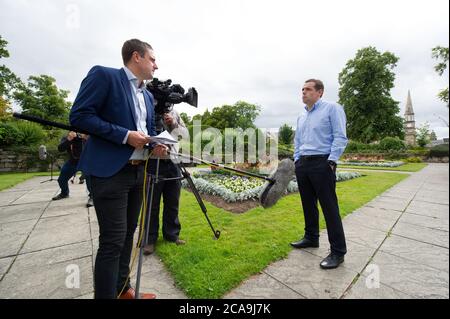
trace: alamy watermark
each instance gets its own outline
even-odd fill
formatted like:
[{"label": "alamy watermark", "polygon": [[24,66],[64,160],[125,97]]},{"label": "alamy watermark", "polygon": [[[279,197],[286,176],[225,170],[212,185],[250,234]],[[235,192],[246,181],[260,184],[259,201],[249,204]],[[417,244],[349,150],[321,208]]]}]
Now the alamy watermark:
[{"label": "alamy watermark", "polygon": [[69,3],[71,4],[67,4],[65,9],[66,15],[65,23],[66,27],[67,28],[72,30],[81,28],[80,27],[80,10],[79,5],[78,5],[74,3]]},{"label": "alamy watermark", "polygon": [[378,265],[374,264],[370,264],[365,268],[365,273],[368,273],[367,278],[366,276],[365,284],[368,289],[380,288],[380,269]]},{"label": "alamy watermark", "polygon": [[246,164],[257,169],[260,173],[265,174],[270,173],[278,162],[278,133],[276,129],[256,128],[248,128],[244,130],[240,128],[227,128],[223,130],[210,127],[204,128],[200,120],[194,120],[191,132],[180,129],[175,129],[170,133],[179,140],[179,145],[178,153],[185,155],[177,159],[185,163],[190,162],[189,156],[207,161],[225,165],[236,164]]},{"label": "alamy watermark", "polygon": [[65,282],[66,288],[71,289],[79,289],[80,287],[80,270],[78,265],[76,264],[71,264],[66,267],[65,271],[68,275],[66,277]]}]

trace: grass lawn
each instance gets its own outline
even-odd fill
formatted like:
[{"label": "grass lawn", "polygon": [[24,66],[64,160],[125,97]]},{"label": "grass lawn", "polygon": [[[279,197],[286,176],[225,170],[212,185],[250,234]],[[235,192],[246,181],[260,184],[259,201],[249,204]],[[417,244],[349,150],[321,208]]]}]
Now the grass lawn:
[{"label": "grass lawn", "polygon": [[[244,280],[262,270],[271,263],[287,256],[291,249],[289,242],[302,238],[304,226],[304,221],[299,194],[294,194],[284,197],[273,207],[266,210],[260,207],[251,210],[243,214],[233,214],[205,203],[208,210],[208,214],[215,228],[221,230],[221,236],[219,240],[213,240],[213,234],[193,195],[186,191],[182,191],[180,210],[180,220],[182,227],[180,238],[188,240],[185,246],[179,246],[159,240],[157,244],[157,253],[161,258],[174,277],[178,286],[182,288],[190,298],[219,298]],[[337,183],[337,192],[340,200],[341,216],[347,215],[408,176],[404,174],[373,172],[363,172],[364,176],[353,180]],[[321,214],[321,228],[325,228],[325,223]]]},{"label": "grass lawn", "polygon": [[[50,172],[34,172],[30,173],[0,173],[0,191],[14,186],[19,183],[36,176],[50,176]],[[59,175],[59,172],[54,173],[54,177]]]},{"label": "grass lawn", "polygon": [[339,165],[338,168],[364,169],[377,170],[399,171],[411,172],[415,172],[419,171],[428,165],[425,163],[408,163],[397,167],[372,167],[366,166],[346,165]]}]

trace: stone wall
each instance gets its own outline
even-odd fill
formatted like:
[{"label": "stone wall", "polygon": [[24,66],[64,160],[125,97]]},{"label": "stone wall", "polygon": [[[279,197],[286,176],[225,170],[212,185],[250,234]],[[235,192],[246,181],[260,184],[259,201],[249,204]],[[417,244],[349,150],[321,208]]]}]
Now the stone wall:
[{"label": "stone wall", "polygon": [[9,151],[0,150],[0,172],[23,171],[27,171],[27,155],[19,155],[13,152]]},{"label": "stone wall", "polygon": [[[38,159],[38,154],[22,154],[13,151],[0,149],[0,172],[27,172],[46,171],[50,171],[50,164],[49,160],[43,161]],[[53,171],[58,171],[64,160],[58,158],[56,162],[53,167]]]}]

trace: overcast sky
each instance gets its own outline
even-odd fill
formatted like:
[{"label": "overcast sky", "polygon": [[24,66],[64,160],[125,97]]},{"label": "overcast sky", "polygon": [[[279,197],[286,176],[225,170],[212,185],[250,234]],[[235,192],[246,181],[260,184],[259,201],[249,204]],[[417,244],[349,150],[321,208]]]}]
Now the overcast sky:
[{"label": "overcast sky", "polygon": [[307,78],[319,78],[325,82],[325,100],[338,100],[338,74],[361,47],[374,46],[380,51],[390,51],[401,59],[395,69],[396,79],[392,95],[400,104],[402,116],[404,112],[408,88],[411,92],[417,127],[427,120],[440,138],[449,136],[449,129],[438,116],[448,121],[448,108],[436,98],[438,91],[448,86],[448,70],[440,78],[433,68],[436,63],[431,56],[431,49],[438,45],[449,47],[449,0],[376,0],[269,1],[261,0],[154,0],[150,1],[74,0],[0,0],[0,35],[9,42],[8,47],[11,57],[1,61],[25,81],[30,75],[48,74],[56,78],[58,87],[70,90],[70,100],[74,99],[82,80],[92,66],[101,65],[118,68],[122,66],[120,50],[124,41],[135,37],[148,42],[154,47],[159,69],[155,75],[161,79],[169,78],[187,88],[193,86],[199,93],[199,109],[180,103],[176,110],[192,115],[214,107],[242,100],[260,105],[262,109],[256,125],[266,128],[275,128],[285,123],[294,126],[301,108],[300,89]]}]

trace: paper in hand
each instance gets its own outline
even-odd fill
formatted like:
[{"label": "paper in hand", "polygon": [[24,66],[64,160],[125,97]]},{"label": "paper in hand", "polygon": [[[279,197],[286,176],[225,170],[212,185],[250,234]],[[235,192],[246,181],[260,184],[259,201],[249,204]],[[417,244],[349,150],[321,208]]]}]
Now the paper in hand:
[{"label": "paper in hand", "polygon": [[178,143],[178,141],[173,138],[168,131],[163,131],[162,133],[156,136],[151,136],[150,138],[150,142],[155,143],[157,143],[169,145],[173,145]]}]

